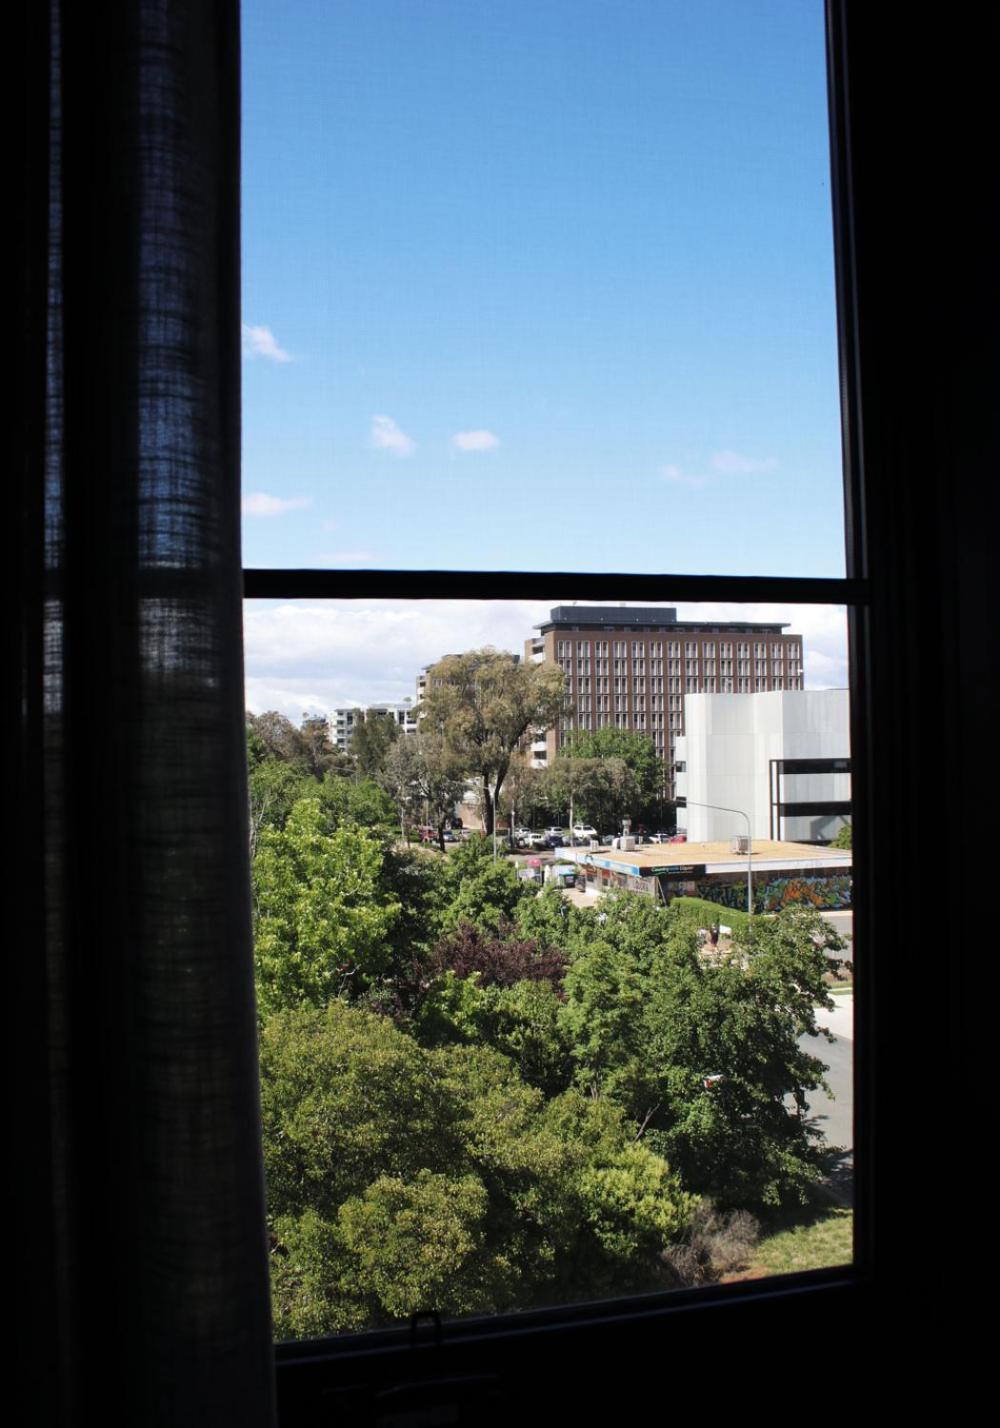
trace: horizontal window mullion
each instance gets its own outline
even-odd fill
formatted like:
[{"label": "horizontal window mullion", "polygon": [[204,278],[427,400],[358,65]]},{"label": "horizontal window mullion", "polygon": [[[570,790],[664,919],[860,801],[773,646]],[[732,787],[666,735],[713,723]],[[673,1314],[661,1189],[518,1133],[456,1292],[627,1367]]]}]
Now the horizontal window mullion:
[{"label": "horizontal window mullion", "polygon": [[560,599],[573,595],[593,599],[641,601],[661,600],[766,602],[770,603],[866,605],[870,594],[867,580],[846,578],[560,572],[502,571],[255,569],[243,571],[244,598],[304,599],[308,598],[507,599]]}]

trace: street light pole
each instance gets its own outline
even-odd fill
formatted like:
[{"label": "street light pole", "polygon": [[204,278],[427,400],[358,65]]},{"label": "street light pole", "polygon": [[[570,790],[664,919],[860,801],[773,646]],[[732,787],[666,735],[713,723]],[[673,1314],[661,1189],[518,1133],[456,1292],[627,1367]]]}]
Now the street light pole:
[{"label": "street light pole", "polygon": [[498,855],[497,842],[497,785],[494,783],[491,793],[492,820],[493,828],[493,860],[496,861]]},{"label": "street light pole", "polygon": [[713,805],[690,799],[682,795],[676,799],[676,805],[680,807],[695,806],[715,811],[724,811],[745,818],[747,825],[747,916],[752,918],[753,910],[752,883],[752,838],[750,817],[745,811],[718,805]]}]

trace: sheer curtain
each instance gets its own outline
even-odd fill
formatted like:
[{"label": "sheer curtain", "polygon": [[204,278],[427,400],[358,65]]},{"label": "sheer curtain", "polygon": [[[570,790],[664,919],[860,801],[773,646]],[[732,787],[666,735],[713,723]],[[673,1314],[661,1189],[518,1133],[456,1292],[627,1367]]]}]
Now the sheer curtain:
[{"label": "sheer curtain", "polygon": [[43,1421],[255,1425],[272,1421],[272,1364],[258,1117],[245,804],[239,528],[239,32],[236,0],[124,0],[96,5],[20,3],[16,8],[23,131],[17,306],[21,344],[15,417],[17,518],[7,523],[8,565],[18,578],[9,666],[17,671],[7,785],[18,794],[17,847],[9,910],[28,913],[15,953],[12,1044],[18,1076],[15,1103],[18,1362]]}]

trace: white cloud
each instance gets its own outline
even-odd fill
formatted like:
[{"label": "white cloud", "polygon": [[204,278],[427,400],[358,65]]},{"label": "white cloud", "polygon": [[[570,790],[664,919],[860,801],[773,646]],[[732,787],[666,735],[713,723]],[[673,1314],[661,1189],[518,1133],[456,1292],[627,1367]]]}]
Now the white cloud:
[{"label": "white cloud", "polygon": [[[415,680],[420,669],[448,653],[488,646],[523,653],[524,641],[554,605],[570,601],[374,600],[275,602],[251,601],[245,605],[246,704],[257,712],[273,707],[298,722],[304,712],[327,712],[340,705],[404,699],[415,695]],[[676,603],[680,619],[783,622],[803,639],[807,688],[843,687],[848,684],[846,614],[840,607]]]},{"label": "white cloud", "polygon": [[756,459],[731,450],[723,450],[712,454],[710,463],[714,471],[724,475],[740,475],[761,473],[775,470],[778,464],[774,458]]},{"label": "white cloud", "polygon": [[707,477],[689,474],[677,465],[669,464],[659,468],[658,474],[661,480],[670,484],[685,486],[691,488],[702,488],[706,483]]},{"label": "white cloud", "polygon": [[256,517],[274,517],[282,515],[292,510],[308,507],[311,503],[310,498],[281,498],[261,492],[246,495],[242,501],[243,514]]},{"label": "white cloud", "polygon": [[660,467],[657,474],[665,483],[696,489],[716,485],[718,476],[733,476],[767,472],[775,469],[779,463],[773,458],[755,459],[733,451],[719,451],[712,454],[709,462],[710,474],[698,474],[689,472],[675,464],[667,464]]},{"label": "white cloud", "polygon": [[416,442],[399,428],[395,420],[385,415],[376,415],[372,417],[371,434],[371,443],[375,448],[389,450],[398,457],[406,457],[412,455],[416,448]]},{"label": "white cloud", "polygon": [[242,352],[245,357],[253,358],[261,356],[277,363],[287,363],[294,360],[291,355],[279,345],[270,328],[264,325],[255,326],[244,323],[242,327]]},{"label": "white cloud", "polygon": [[494,433],[484,429],[478,429],[455,433],[451,438],[451,444],[457,449],[464,452],[475,452],[493,450],[500,445],[499,439]]},{"label": "white cloud", "polygon": [[272,603],[253,601],[245,605],[245,638],[248,706],[256,711],[274,707],[298,721],[307,699],[327,710],[352,702],[366,703],[415,697],[415,681],[420,669],[450,653],[488,645],[523,654],[524,640],[534,633],[532,626],[547,616],[550,606],[546,602],[446,600],[418,601],[365,599]]}]

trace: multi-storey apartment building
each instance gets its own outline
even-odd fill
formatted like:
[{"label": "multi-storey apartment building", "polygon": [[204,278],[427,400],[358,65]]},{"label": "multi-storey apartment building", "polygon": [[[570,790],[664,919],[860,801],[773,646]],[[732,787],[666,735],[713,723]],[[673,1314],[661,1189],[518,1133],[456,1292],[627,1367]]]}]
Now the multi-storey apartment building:
[{"label": "multi-storey apartment building", "polygon": [[672,794],[675,742],[684,732],[684,695],[698,693],[746,693],[803,689],[803,652],[801,635],[785,633],[787,625],[775,623],[719,621],[678,621],[676,608],[572,605],[552,608],[549,619],[538,626],[539,634],[525,642],[525,658],[557,661],[567,676],[568,711],[557,727],[539,732],[530,749],[536,767],[550,763],[572,729],[593,730],[608,726],[637,731],[650,737],[667,770],[667,792]]},{"label": "multi-storey apartment building", "polygon": [[391,718],[397,725],[401,734],[416,733],[417,716],[414,704],[407,699],[401,703],[378,703],[366,706],[359,705],[339,707],[333,711],[329,722],[334,743],[343,752],[348,752],[355,725],[361,715],[376,715]]}]

